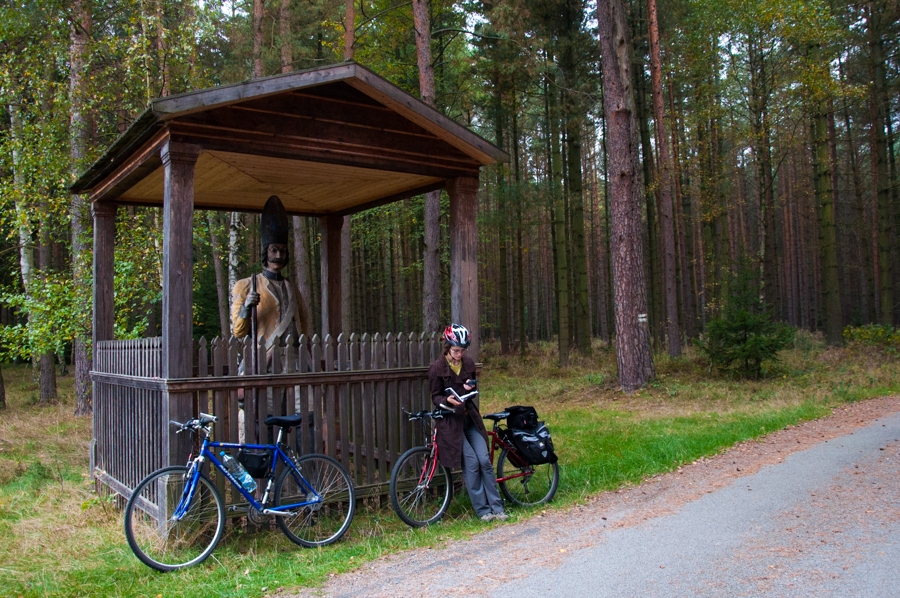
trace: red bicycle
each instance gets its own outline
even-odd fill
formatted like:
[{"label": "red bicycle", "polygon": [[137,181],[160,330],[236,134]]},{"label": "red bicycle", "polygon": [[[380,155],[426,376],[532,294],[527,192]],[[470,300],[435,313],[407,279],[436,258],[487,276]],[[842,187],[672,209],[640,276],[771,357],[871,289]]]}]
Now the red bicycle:
[{"label": "red bicycle", "polygon": [[[393,468],[390,481],[390,496],[393,509],[404,522],[413,527],[424,527],[440,520],[448,508],[453,493],[452,476],[450,469],[441,466],[438,460],[438,448],[431,422],[453,412],[445,409],[407,413],[409,421],[421,421],[424,429],[426,442],[425,446],[414,447],[403,453]],[[509,413],[505,411],[482,416],[494,423],[488,434],[491,440],[490,455],[493,463],[495,453],[500,450],[497,462],[497,483],[505,499],[509,502],[524,506],[531,506],[548,502],[554,497],[559,485],[559,469],[557,463],[530,466],[519,454],[512,442],[507,428],[499,423],[508,417]]]}]

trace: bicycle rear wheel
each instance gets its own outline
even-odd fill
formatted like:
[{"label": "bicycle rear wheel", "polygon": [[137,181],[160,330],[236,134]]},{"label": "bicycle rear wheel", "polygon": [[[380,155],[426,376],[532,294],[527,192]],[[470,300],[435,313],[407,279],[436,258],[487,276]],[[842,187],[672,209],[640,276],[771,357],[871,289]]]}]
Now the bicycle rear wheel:
[{"label": "bicycle rear wheel", "polygon": [[278,479],[275,487],[274,506],[280,506],[313,501],[317,493],[320,499],[312,504],[297,508],[293,514],[285,516],[276,516],[279,527],[290,540],[304,547],[326,546],[340,539],[350,526],[355,512],[355,490],[349,474],[341,464],[332,458],[322,454],[309,454],[298,459],[297,466],[304,479],[315,492],[311,492],[291,468],[285,467]]},{"label": "bicycle rear wheel", "polygon": [[405,452],[398,460],[392,471],[390,482],[390,496],[393,509],[406,524],[413,527],[424,527],[440,520],[448,508],[453,493],[451,472],[434,461],[435,457],[427,447],[415,447]]},{"label": "bicycle rear wheel", "polygon": [[[124,520],[125,534],[129,545],[135,554],[143,563],[156,570],[166,572],[200,563],[210,555],[220,540],[224,530],[225,520],[224,504],[214,485],[201,474],[193,491],[193,496],[189,496],[191,490],[187,466],[170,466],[156,471],[140,482],[126,504]],[[179,505],[187,500],[187,507],[179,509]],[[176,509],[181,516],[175,519]]]},{"label": "bicycle rear wheel", "polygon": [[506,500],[521,506],[531,506],[548,502],[552,499],[558,489],[559,477],[559,471],[558,464],[527,465],[517,454],[514,455],[504,448],[500,454],[497,465],[497,475],[498,479],[510,476],[519,476],[498,483],[500,489]]}]

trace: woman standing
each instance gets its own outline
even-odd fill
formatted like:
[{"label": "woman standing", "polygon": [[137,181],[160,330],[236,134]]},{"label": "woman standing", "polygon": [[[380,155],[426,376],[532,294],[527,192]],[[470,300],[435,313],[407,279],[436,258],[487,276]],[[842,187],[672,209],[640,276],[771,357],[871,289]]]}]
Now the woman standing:
[{"label": "woman standing", "polygon": [[462,466],[466,488],[477,515],[482,521],[504,520],[508,518],[504,511],[488,449],[488,437],[478,408],[473,401],[460,402],[445,389],[451,388],[459,395],[467,394],[475,388],[475,362],[464,354],[471,342],[469,331],[461,325],[451,324],[443,333],[443,354],[430,366],[429,373],[433,402],[436,407],[444,405],[453,408],[453,413],[436,421],[438,452],[441,465],[451,469]]}]

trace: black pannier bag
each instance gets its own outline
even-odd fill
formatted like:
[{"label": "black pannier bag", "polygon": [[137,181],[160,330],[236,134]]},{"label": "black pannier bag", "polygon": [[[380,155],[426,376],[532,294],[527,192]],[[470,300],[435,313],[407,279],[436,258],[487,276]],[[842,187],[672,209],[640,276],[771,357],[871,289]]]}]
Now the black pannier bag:
[{"label": "black pannier bag", "polygon": [[273,456],[272,451],[268,450],[250,449],[240,449],[236,458],[244,467],[251,476],[258,479],[266,477],[270,470]]},{"label": "black pannier bag", "polygon": [[505,409],[509,414],[507,418],[508,436],[520,455],[531,465],[537,465],[557,462],[550,433],[544,422],[538,421],[536,410],[530,406],[512,406]]},{"label": "black pannier bag", "polygon": [[535,409],[530,406],[511,406],[504,409],[508,412],[507,423],[508,427],[512,429],[528,430],[532,430],[536,428],[538,424],[538,417]]},{"label": "black pannier bag", "polygon": [[554,451],[551,435],[544,422],[538,422],[537,426],[532,430],[513,429],[509,430],[514,445],[520,455],[531,465],[551,464],[556,463],[558,459]]}]

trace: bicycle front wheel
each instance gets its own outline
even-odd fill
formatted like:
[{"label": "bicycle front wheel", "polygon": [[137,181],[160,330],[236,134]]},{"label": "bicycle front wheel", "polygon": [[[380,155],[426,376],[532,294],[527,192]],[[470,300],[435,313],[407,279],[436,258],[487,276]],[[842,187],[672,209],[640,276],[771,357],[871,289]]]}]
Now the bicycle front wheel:
[{"label": "bicycle front wheel", "polygon": [[413,527],[424,527],[440,520],[448,508],[452,495],[452,480],[450,470],[435,462],[435,455],[425,447],[415,447],[407,451],[399,458],[392,471],[390,482],[390,496],[393,509],[406,524]]},{"label": "bicycle front wheel", "polygon": [[498,479],[511,476],[517,476],[498,483],[500,489],[506,500],[521,506],[531,506],[548,502],[553,498],[558,488],[559,480],[559,468],[557,463],[537,465],[526,465],[517,454],[514,455],[504,448],[500,454],[497,465],[497,475]]},{"label": "bicycle front wheel", "polygon": [[332,458],[322,454],[310,454],[300,458],[296,465],[303,479],[287,466],[280,475],[275,487],[274,506],[283,506],[301,503],[312,503],[293,510],[289,515],[276,517],[279,527],[290,540],[303,547],[315,547],[328,545],[340,539],[350,526],[355,510],[355,491],[349,474],[341,464]]},{"label": "bicycle front wheel", "polygon": [[125,534],[129,545],[135,554],[143,563],[156,570],[165,572],[197,564],[205,560],[213,551],[222,537],[225,524],[224,502],[214,486],[205,476],[200,475],[195,486],[191,487],[187,466],[170,466],[156,471],[140,482],[126,504],[124,520]]}]

